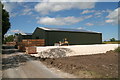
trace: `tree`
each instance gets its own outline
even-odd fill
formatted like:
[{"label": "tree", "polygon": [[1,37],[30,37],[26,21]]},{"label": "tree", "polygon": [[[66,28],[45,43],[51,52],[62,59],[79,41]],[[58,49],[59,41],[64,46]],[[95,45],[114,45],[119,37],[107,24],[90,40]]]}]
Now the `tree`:
[{"label": "tree", "polygon": [[10,35],[4,38],[4,43],[9,42],[13,42],[15,37],[14,35]]},{"label": "tree", "polygon": [[6,32],[7,34],[7,32],[9,29],[11,25],[10,26],[9,18],[9,14],[4,8],[3,10],[4,5],[0,2],[0,6],[2,6],[2,41]]},{"label": "tree", "polygon": [[110,41],[113,42],[117,40],[115,38],[111,38]]}]

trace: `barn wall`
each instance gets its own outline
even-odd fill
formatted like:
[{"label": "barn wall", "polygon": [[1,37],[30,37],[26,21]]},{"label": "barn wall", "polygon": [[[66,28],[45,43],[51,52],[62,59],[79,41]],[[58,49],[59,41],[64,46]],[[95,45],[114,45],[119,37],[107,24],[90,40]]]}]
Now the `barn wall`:
[{"label": "barn wall", "polygon": [[70,32],[56,31],[48,31],[47,34],[47,45],[54,45],[54,43],[61,41],[65,38],[67,38],[70,45],[86,44],[97,44],[102,43],[102,34],[98,33],[100,34],[96,33],[91,33],[77,32]]},{"label": "barn wall", "polygon": [[36,29],[32,35],[32,38],[35,39],[45,39],[45,31],[39,28],[36,28]]},{"label": "barn wall", "polygon": [[22,39],[32,39],[32,35],[22,35]]},{"label": "barn wall", "polygon": [[46,31],[39,28],[36,28],[36,29],[32,35],[32,39],[45,39],[45,45],[48,45],[47,42],[48,44],[47,35]]},{"label": "barn wall", "polygon": [[97,44],[102,43],[102,34],[92,33],[82,33],[70,32],[70,35],[68,35],[68,39],[70,40],[69,43],[72,44]]},{"label": "barn wall", "polygon": [[68,32],[59,32],[57,31],[58,32],[54,31],[49,32],[48,30],[47,35],[47,45],[54,45],[54,43],[57,43],[65,38],[67,38],[69,34]]},{"label": "barn wall", "polygon": [[20,42],[22,41],[22,35],[20,33],[17,37],[17,41]]}]

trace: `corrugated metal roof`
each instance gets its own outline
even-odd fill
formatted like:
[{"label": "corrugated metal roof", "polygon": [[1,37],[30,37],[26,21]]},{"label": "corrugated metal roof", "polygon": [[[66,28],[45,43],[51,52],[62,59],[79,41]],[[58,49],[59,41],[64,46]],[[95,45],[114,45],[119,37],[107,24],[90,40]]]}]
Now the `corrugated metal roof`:
[{"label": "corrugated metal roof", "polygon": [[84,32],[95,33],[99,33],[101,32],[90,31],[82,29],[73,29],[61,28],[52,28],[42,27],[38,27],[41,29],[48,31],[65,31],[78,32]]},{"label": "corrugated metal roof", "polygon": [[32,33],[19,33],[22,35],[32,35]]}]

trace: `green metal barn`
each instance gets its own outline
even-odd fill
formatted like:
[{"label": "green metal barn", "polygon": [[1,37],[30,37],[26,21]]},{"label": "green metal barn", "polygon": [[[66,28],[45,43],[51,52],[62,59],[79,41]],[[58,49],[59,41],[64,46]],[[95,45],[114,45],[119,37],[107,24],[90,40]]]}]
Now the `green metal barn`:
[{"label": "green metal barn", "polygon": [[76,45],[91,44],[101,44],[102,42],[102,33],[96,32],[88,31],[81,29],[69,29],[55,28],[38,27],[37,27],[33,33],[32,36],[33,39],[45,39],[45,44],[46,46],[50,46],[55,45],[53,44],[60,42],[58,41],[62,41],[65,37],[68,41],[70,46],[71,45]]}]

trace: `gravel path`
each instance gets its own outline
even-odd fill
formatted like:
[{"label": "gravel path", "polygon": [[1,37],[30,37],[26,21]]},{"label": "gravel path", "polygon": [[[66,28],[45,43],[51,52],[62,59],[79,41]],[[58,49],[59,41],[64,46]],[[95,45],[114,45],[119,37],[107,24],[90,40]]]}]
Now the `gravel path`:
[{"label": "gravel path", "polygon": [[[4,53],[2,56],[2,78],[61,78],[74,77],[75,79],[75,76],[73,75],[71,75],[68,73],[61,72],[61,71],[54,68],[47,68],[44,64],[40,62],[39,58],[32,57],[29,55],[22,52],[16,52],[16,51],[13,53],[9,53],[11,54],[7,53],[6,54]],[[4,49],[4,52],[8,51],[10,50],[6,50],[6,51]]]}]

